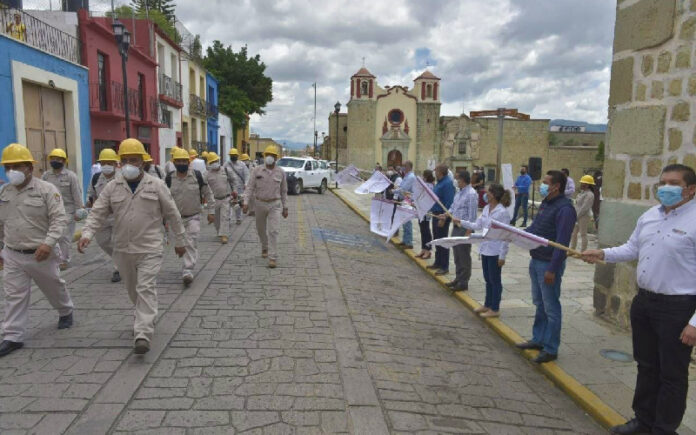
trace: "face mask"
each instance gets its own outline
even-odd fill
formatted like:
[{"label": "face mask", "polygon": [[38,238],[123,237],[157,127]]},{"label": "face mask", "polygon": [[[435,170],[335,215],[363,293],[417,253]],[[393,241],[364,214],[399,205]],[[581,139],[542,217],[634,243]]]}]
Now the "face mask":
[{"label": "face mask", "polygon": [[394,175],[394,171],[387,171],[387,175],[390,176]]},{"label": "face mask", "polygon": [[520,173],[521,175],[525,175],[526,173],[526,171],[525,170],[521,170]]},{"label": "face mask", "polygon": [[236,162],[238,159],[238,157],[234,156],[232,156],[231,159],[232,162]]},{"label": "face mask", "polygon": [[489,201],[488,200],[488,196],[487,192],[486,193],[485,192],[483,196],[483,200],[487,205]]},{"label": "face mask", "polygon": [[677,204],[683,200],[682,195],[683,188],[679,186],[664,185],[659,187],[657,191],[657,196],[661,204],[667,207],[669,207]]},{"label": "face mask", "polygon": [[539,190],[540,194],[542,197],[546,197],[548,195],[549,191],[549,185],[544,183],[543,182],[540,186]]},{"label": "face mask", "polygon": [[175,167],[178,173],[184,173],[188,171],[189,164],[175,164]]},{"label": "face mask", "polygon": [[271,166],[269,165],[273,165],[275,162],[275,158],[272,156],[266,156],[264,159],[265,164]]},{"label": "face mask", "polygon": [[111,175],[115,172],[115,168],[113,166],[109,165],[105,165],[103,166],[102,167],[102,172],[106,175]]},{"label": "face mask", "polygon": [[63,168],[64,164],[64,163],[59,161],[53,160],[54,161],[50,161],[50,165],[52,168],[57,170]]},{"label": "face mask", "polygon": [[217,163],[213,163],[210,165],[210,169],[212,170],[216,170],[220,169],[220,163],[215,162]]},{"label": "face mask", "polygon": [[128,180],[132,180],[130,181],[137,179],[140,175],[140,168],[136,166],[129,164],[125,164],[121,171],[121,172],[125,179]]},{"label": "face mask", "polygon": [[7,172],[8,179],[11,184],[16,186],[20,185],[25,182],[26,176],[23,171],[11,170]]}]

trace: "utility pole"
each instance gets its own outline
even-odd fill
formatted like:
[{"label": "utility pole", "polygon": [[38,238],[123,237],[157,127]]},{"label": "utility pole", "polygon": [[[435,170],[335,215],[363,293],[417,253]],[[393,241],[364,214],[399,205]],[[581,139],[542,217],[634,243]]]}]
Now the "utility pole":
[{"label": "utility pole", "polygon": [[506,108],[497,108],[498,128],[498,140],[497,147],[496,170],[496,183],[501,183],[502,177],[501,173],[502,165],[503,138],[503,133],[505,113]]},{"label": "utility pole", "polygon": [[316,158],[317,146],[317,142],[318,136],[317,138],[316,121],[317,99],[317,84],[315,81],[313,85],[314,89],[314,125],[313,134],[314,140],[313,157]]}]

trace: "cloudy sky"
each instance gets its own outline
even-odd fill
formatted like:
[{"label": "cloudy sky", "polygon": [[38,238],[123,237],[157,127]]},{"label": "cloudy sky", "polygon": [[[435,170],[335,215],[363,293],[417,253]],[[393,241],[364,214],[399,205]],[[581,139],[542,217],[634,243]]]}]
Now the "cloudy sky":
[{"label": "cloudy sky", "polygon": [[456,115],[473,110],[513,107],[539,118],[560,118],[606,123],[615,5],[611,0],[370,0],[219,0],[215,1],[177,0],[177,15],[193,33],[199,33],[205,43],[218,39],[236,48],[247,43],[251,54],[260,53],[274,82],[274,101],[267,107],[267,115],[252,118],[251,128],[264,136],[311,143],[313,127],[313,81],[317,82],[317,131],[327,131],[327,117],[337,100],[345,105],[350,95],[349,77],[360,68],[364,56],[366,67],[376,76],[380,85],[413,85],[413,79],[427,66],[442,79],[442,115]]}]

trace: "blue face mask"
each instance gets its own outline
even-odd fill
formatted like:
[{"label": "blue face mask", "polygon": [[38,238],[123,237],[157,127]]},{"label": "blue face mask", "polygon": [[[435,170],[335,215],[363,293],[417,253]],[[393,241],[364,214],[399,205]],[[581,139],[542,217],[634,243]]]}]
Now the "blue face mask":
[{"label": "blue face mask", "polygon": [[657,191],[657,196],[660,202],[664,206],[669,207],[677,204],[683,200],[682,196],[682,192],[683,188],[681,186],[665,185],[659,187]]},{"label": "blue face mask", "polygon": [[483,196],[483,200],[487,205],[489,201],[488,200],[488,196],[487,192],[486,193],[485,192]]},{"label": "blue face mask", "polygon": [[548,195],[549,191],[549,185],[544,183],[542,183],[539,188],[540,195],[543,197],[545,197]]},{"label": "blue face mask", "polygon": [[175,167],[178,173],[184,173],[188,171],[189,165],[187,164],[175,164]]}]

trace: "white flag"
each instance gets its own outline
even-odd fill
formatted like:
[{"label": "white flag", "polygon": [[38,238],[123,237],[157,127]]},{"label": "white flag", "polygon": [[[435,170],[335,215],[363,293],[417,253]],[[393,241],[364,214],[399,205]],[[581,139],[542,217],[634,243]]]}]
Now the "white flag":
[{"label": "white flag", "polygon": [[448,249],[461,244],[477,244],[486,241],[485,236],[485,231],[482,233],[474,233],[469,236],[465,237],[451,237],[441,238],[431,241],[428,245],[435,246],[439,246]]},{"label": "white flag", "polygon": [[397,232],[402,225],[408,221],[417,218],[417,213],[413,208],[401,206],[397,206],[392,219],[391,226],[387,236],[387,241]]},{"label": "white flag", "polygon": [[506,208],[510,216],[514,216],[515,198],[514,185],[512,171],[512,166],[510,163],[502,164],[502,183],[505,190],[509,192],[511,200],[511,204]]},{"label": "white flag", "polygon": [[393,203],[382,199],[372,199],[371,205],[370,222],[370,231],[381,236],[387,236],[391,227],[391,219],[394,208]]},{"label": "white flag", "polygon": [[379,171],[375,171],[369,179],[355,189],[355,193],[362,194],[383,192],[388,187],[392,184],[390,180],[383,174]]},{"label": "white flag", "polygon": [[543,246],[548,246],[549,242],[547,239],[530,233],[510,225],[493,220],[491,220],[489,228],[485,235],[485,239],[506,241],[516,245],[522,248],[531,250]]},{"label": "white flag", "polygon": [[338,172],[335,176],[335,180],[339,186],[343,185],[356,184],[364,181],[360,176],[359,170],[353,165],[351,165]]},{"label": "white flag", "polygon": [[416,209],[419,220],[422,221],[428,212],[437,201],[437,197],[428,186],[420,177],[416,177],[416,181],[413,185],[413,192],[410,197]]}]

